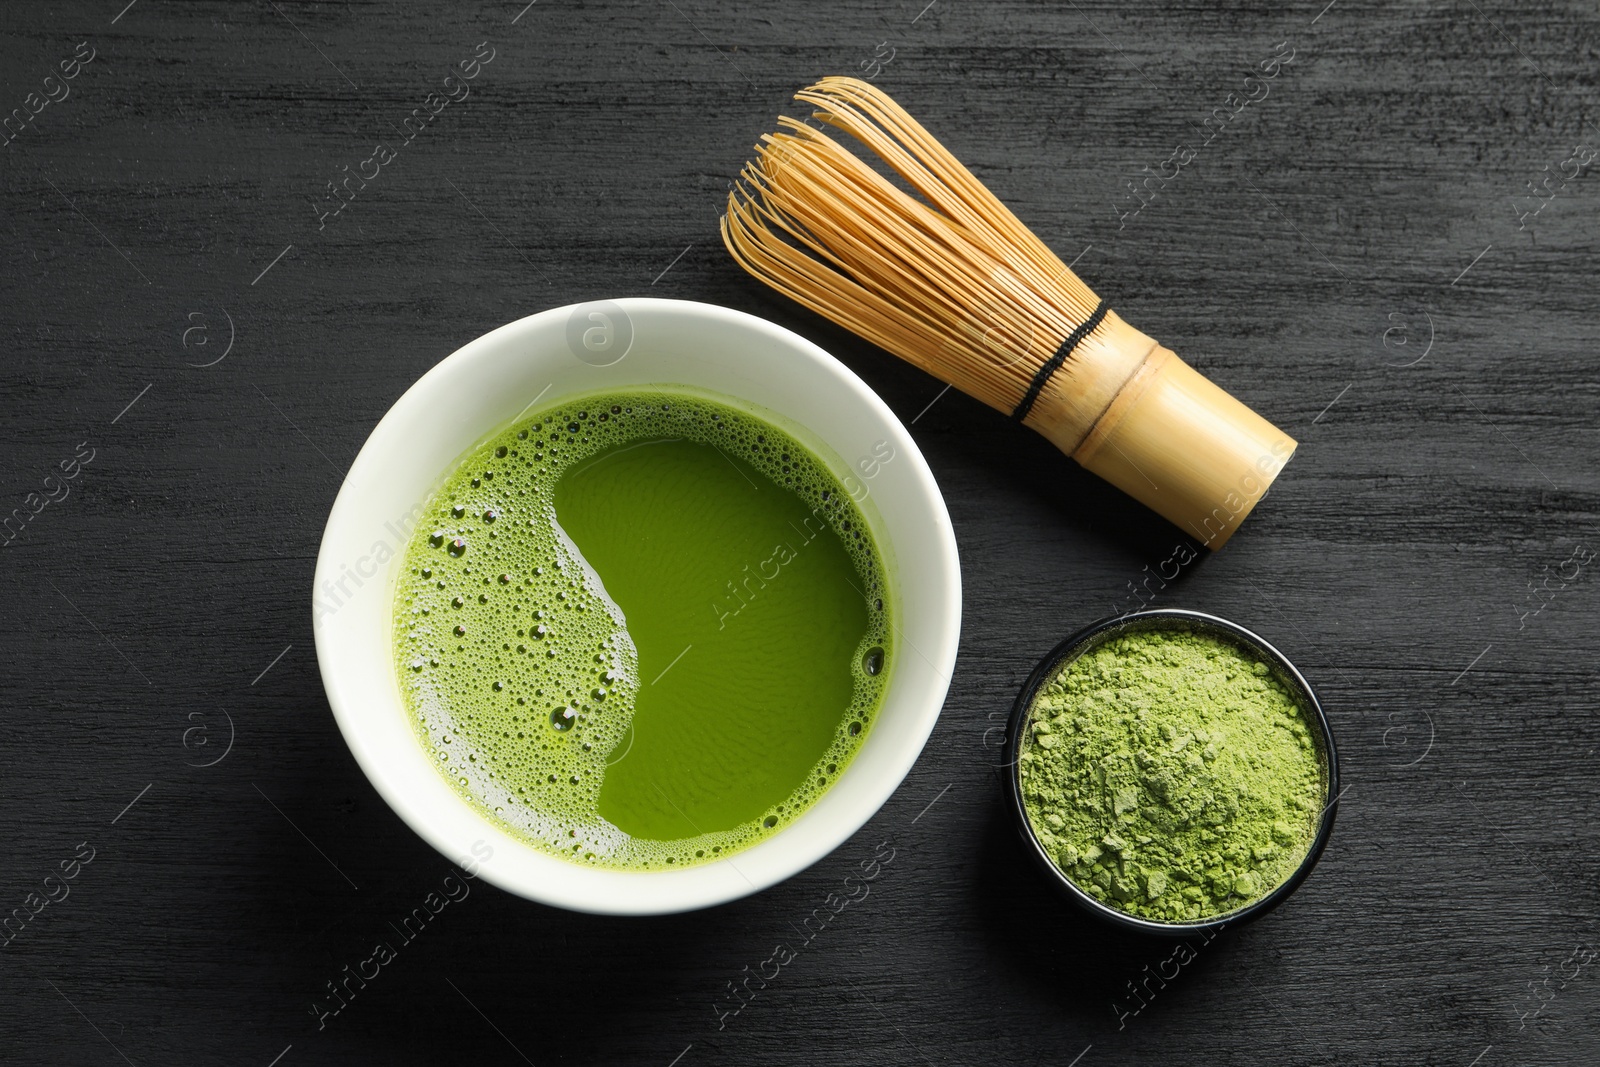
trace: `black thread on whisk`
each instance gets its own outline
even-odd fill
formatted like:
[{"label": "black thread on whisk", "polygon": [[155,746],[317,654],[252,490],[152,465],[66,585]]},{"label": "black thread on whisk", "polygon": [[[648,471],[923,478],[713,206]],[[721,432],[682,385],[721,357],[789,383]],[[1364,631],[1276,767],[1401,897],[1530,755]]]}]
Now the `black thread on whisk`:
[{"label": "black thread on whisk", "polygon": [[1109,310],[1102,297],[1093,313],[1087,319],[1064,338],[1054,355],[1039,368],[1024,395],[1012,414],[1012,419],[1020,423],[1025,420],[1050,377],[1060,368],[1075,349],[1101,322]]}]

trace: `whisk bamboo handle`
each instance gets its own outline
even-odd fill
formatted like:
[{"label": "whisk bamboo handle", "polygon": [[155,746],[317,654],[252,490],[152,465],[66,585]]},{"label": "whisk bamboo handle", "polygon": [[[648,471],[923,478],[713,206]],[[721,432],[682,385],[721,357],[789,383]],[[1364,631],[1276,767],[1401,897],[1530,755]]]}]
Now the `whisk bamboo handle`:
[{"label": "whisk bamboo handle", "polygon": [[[1103,305],[1064,338],[1053,357],[1040,365],[1029,388],[1011,415],[1036,430],[1080,464],[1160,514],[1213,551],[1220,548],[1245,519],[1297,447],[1297,442],[1189,366],[1177,355],[1123,321]],[[1054,372],[1073,355],[1092,364],[1096,373],[1064,378]],[[1100,412],[1089,421],[1086,412]]]},{"label": "whisk bamboo handle", "polygon": [[1156,345],[1091,429],[1073,448],[1054,436],[1047,425],[1037,428],[1086,468],[1167,518],[1211,550],[1220,549],[1248,515],[1295,449],[1297,442],[1196,371],[1170,350]]}]

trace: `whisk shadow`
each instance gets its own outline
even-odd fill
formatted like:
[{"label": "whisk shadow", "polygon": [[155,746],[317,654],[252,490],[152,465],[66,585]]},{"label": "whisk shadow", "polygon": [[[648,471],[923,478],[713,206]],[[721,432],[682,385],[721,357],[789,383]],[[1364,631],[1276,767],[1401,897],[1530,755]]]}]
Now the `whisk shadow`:
[{"label": "whisk shadow", "polygon": [[728,291],[739,296],[731,305],[773,321],[815,341],[866,381],[905,423],[944,485],[944,471],[981,466],[986,480],[1015,498],[1030,498],[1049,508],[1066,529],[1072,529],[1117,553],[1131,573],[1148,564],[1153,571],[1182,544],[1193,561],[1181,567],[1184,576],[1201,566],[1209,555],[1194,538],[1072,460],[1041,435],[953,388],[946,391],[942,382],[844,328],[761,286],[741,284],[731,260],[727,267]]},{"label": "whisk shadow", "polygon": [[946,454],[949,448],[958,448],[966,463],[983,466],[991,484],[1013,498],[1030,500],[1048,509],[1061,524],[1125,559],[1131,572],[1148,563],[1153,571],[1181,545],[1186,547],[1185,558],[1193,557],[1192,563],[1182,568],[1185,573],[1201,564],[1210,554],[1199,547],[1196,539],[1082,467],[1033,430],[1004,418],[984,405],[952,390],[914,432],[925,451]]}]

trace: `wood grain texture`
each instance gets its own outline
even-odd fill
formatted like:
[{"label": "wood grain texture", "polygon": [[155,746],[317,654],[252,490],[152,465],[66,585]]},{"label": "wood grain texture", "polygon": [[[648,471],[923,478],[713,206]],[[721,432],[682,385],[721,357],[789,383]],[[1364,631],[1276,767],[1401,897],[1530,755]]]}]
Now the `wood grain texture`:
[{"label": "wood grain texture", "polygon": [[[1546,602],[1529,592],[1580,547],[1595,551],[1600,433],[1595,287],[1600,175],[1584,169],[1535,215],[1524,196],[1582,146],[1600,147],[1594,8],[1575,2],[1306,3],[746,2],[268,3],[97,0],[0,6],[0,116],[20,108],[82,41],[96,56],[0,153],[1,516],[86,444],[93,461],[4,548],[0,914],[19,906],[86,841],[94,860],[0,952],[0,1060],[21,1064],[212,1063],[893,1063],[1579,1065],[1599,1059],[1600,966],[1574,967],[1574,949],[1598,949],[1600,575],[1590,566]],[[950,504],[967,589],[961,658],[940,724],[906,783],[862,833],[814,868],[758,896],[700,914],[628,922],[561,913],[481,886],[447,910],[320,1031],[310,1003],[450,871],[375,795],[339,738],[317,676],[307,600],[321,528],[344,473],[374,422],[415,378],[463,342],[516,317],[576,300],[643,294],[706,300],[772,318],[840,356],[911,426]],[[715,233],[728,181],[794,90],[822,73],[852,73],[894,49],[876,76],[1125,316],[1301,440],[1300,451],[1230,547],[1190,568],[1156,599],[1231,617],[1279,643],[1319,689],[1338,734],[1347,789],[1329,852],[1295,899],[1260,923],[1211,943],[1134,1016],[1126,985],[1171,955],[1063,913],[1012,840],[985,735],[1041,653],[1084,622],[1127,606],[1130,589],[1182,536],[984,407],[941,385],[763,290],[733,267]],[[885,840],[897,851],[874,888],[720,1030],[713,1004]],[[366,157],[481,40],[496,58],[346,209],[318,228],[323,186]],[[1205,121],[1283,41],[1295,58],[1206,145]],[[1130,219],[1127,186],[1188,142],[1196,158]]]}]

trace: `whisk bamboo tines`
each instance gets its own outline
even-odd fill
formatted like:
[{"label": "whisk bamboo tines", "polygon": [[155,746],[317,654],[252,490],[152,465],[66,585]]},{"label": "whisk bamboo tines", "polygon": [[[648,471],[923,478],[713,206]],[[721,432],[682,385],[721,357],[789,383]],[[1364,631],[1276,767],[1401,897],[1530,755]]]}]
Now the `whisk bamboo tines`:
[{"label": "whisk bamboo tines", "polygon": [[798,119],[779,117],[780,132],[764,135],[730,199],[721,229],[726,246],[739,264],[766,284],[1045,435],[1066,453],[1214,549],[1226,542],[1294,451],[1297,443],[1117,315],[942,145],[882,91],[858,79],[830,76],[795,96],[816,109],[812,117],[849,135],[886,164],[918,195],[909,195],[828,134]]}]

